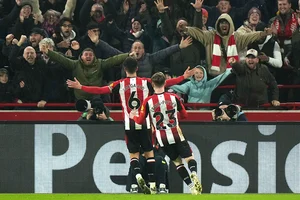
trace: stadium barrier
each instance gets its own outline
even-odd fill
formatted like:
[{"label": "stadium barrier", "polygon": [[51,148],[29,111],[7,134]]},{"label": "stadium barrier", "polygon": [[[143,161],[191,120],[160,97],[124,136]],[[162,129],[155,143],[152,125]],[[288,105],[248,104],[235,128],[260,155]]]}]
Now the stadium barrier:
[{"label": "stadium barrier", "polygon": [[[124,139],[124,129],[122,123],[106,124],[70,123],[48,122],[24,123],[0,122],[1,150],[1,182],[0,193],[7,193],[124,193],[127,175],[130,163]],[[203,193],[300,193],[299,183],[300,179],[300,123],[237,123],[180,123],[183,131],[190,144],[198,164],[199,177],[203,184]],[[167,160],[169,167],[170,193],[188,193],[189,189],[181,181],[173,165]]]}]

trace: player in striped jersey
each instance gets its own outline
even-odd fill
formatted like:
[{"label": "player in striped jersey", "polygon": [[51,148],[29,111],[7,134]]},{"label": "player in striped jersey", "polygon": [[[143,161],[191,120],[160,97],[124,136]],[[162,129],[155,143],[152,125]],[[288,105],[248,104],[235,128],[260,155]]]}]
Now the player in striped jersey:
[{"label": "player in striped jersey", "polygon": [[[119,93],[121,101],[125,127],[125,139],[130,155],[131,160],[130,164],[137,179],[138,184],[145,193],[156,193],[155,175],[154,174],[155,162],[151,137],[151,127],[149,117],[140,124],[136,123],[128,116],[132,109],[139,110],[143,100],[147,98],[150,93],[153,93],[153,89],[151,85],[151,79],[145,78],[137,77],[136,73],[138,69],[136,60],[128,56],[123,63],[127,77],[114,82],[108,86],[100,87],[82,86],[75,77],[75,81],[68,80],[67,83],[69,87],[82,90],[89,93],[98,94],[104,94],[113,92],[115,93]],[[150,191],[141,175],[139,160],[138,161],[140,149],[141,148],[147,159],[147,165],[150,187]],[[194,71],[188,68],[185,72],[184,75],[167,81],[166,85],[174,85],[193,75]]]},{"label": "player in striped jersey", "polygon": [[[178,112],[182,118],[187,118],[187,113],[179,98],[174,94],[165,92],[166,78],[162,72],[158,72],[153,75],[151,79],[155,93],[144,100],[139,113],[134,109],[131,111],[130,116],[136,123],[141,124],[149,115],[152,123],[155,128],[156,136],[158,142],[167,156],[173,161],[179,174],[184,181],[190,188],[192,194],[201,194],[202,188],[197,176],[197,163],[194,158],[192,151],[179,126],[178,117]],[[182,161],[182,157],[186,161],[191,172],[190,176]]]}]

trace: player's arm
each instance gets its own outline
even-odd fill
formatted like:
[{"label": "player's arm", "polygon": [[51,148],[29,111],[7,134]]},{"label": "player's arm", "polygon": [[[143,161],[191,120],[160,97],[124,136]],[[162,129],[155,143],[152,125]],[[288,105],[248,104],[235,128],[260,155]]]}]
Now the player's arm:
[{"label": "player's arm", "polygon": [[186,110],[184,106],[177,96],[176,95],[177,108],[180,114],[180,118],[183,119],[187,118],[187,114],[188,115]]},{"label": "player's arm", "polygon": [[185,71],[183,75],[176,78],[174,78],[166,80],[166,84],[165,87],[170,87],[170,86],[178,84],[183,81],[183,80],[188,78],[194,75],[195,71],[193,68],[191,71],[189,66]]},{"label": "player's arm", "polygon": [[117,81],[113,83],[109,86],[97,87],[99,86],[87,86],[81,85],[79,81],[75,78],[73,79],[76,81],[69,80],[69,78],[66,82],[68,86],[68,87],[82,90],[88,93],[97,94],[107,94],[112,92],[113,86],[118,84],[119,81]]},{"label": "player's arm", "polygon": [[[138,124],[143,124],[149,112],[149,107],[146,100],[145,100],[142,105],[140,111],[139,116],[136,115],[137,113],[137,110],[132,110],[130,114],[130,117]],[[136,113],[134,113],[135,111]]]}]

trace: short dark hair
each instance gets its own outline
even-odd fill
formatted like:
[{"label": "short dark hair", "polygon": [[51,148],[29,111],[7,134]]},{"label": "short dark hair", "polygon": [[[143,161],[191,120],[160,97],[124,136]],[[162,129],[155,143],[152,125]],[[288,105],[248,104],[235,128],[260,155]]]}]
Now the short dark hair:
[{"label": "short dark hair", "polygon": [[[287,0],[288,3],[291,4],[291,0]],[[277,2],[280,1],[285,1],[283,0],[277,0]]]},{"label": "short dark hair", "polygon": [[128,57],[124,60],[123,65],[124,67],[127,72],[132,74],[132,73],[136,72],[138,65],[138,64],[136,60],[136,59],[129,57]]},{"label": "short dark hair", "polygon": [[152,83],[156,86],[159,87],[160,87],[164,86],[166,79],[165,75],[161,72],[158,72],[154,74],[151,78]]},{"label": "short dark hair", "polygon": [[218,0],[218,2],[223,1],[228,1],[230,4],[230,0]]},{"label": "short dark hair", "polygon": [[94,50],[91,48],[86,48],[82,51],[81,55],[82,54],[87,51],[93,52],[94,56],[95,55]]}]

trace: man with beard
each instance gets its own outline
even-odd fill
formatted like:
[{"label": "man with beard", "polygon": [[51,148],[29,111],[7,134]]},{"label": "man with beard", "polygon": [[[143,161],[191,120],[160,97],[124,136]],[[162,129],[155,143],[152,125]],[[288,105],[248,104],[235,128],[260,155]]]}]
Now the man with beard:
[{"label": "man with beard", "polygon": [[[15,72],[14,81],[13,81],[17,88],[16,96],[19,100],[18,99],[18,103],[37,103],[37,107],[44,107],[47,101],[44,91],[45,79],[46,74],[45,73],[45,62],[37,58],[36,52],[34,48],[30,46],[26,47],[24,50],[23,56],[18,57],[19,49],[17,45],[14,46],[9,57],[10,65]],[[22,35],[20,41],[24,40],[27,36]]]},{"label": "man with beard", "polygon": [[[104,71],[112,67],[120,65],[129,55],[128,53],[120,54],[116,56],[105,59],[97,59],[93,50],[89,48],[84,49],[78,60],[72,60],[54,51],[48,49],[47,45],[43,45],[39,47],[41,51],[54,61],[60,64],[67,69],[72,71],[72,75],[85,85],[102,86],[103,82],[102,83]],[[84,99],[88,100],[92,99],[93,95],[79,90],[74,90],[74,94],[76,99]],[[134,56],[133,52],[130,56]]]},{"label": "man with beard", "polygon": [[[200,41],[206,48],[206,62],[208,66],[208,71],[210,75],[215,76],[225,72],[226,68],[231,68],[228,61],[231,58],[235,58],[235,60],[239,60],[237,52],[247,47],[251,43],[260,39],[263,37],[272,33],[272,29],[266,28],[264,32],[259,31],[251,33],[243,34],[238,33],[240,32],[234,32],[234,25],[231,17],[227,14],[222,14],[216,22],[215,26],[215,30],[207,31],[194,27],[187,27],[182,23],[180,27],[180,31],[186,34],[192,36],[196,40]],[[203,0],[201,0],[196,2],[196,6],[199,10],[202,6]],[[202,14],[198,16],[202,18]],[[202,22],[202,20],[199,21]]]},{"label": "man with beard", "polygon": [[278,100],[279,96],[279,92],[277,84],[275,79],[266,66],[262,64],[259,64],[258,53],[255,49],[249,49],[247,52],[245,63],[236,62],[235,58],[230,58],[229,62],[232,67],[233,71],[236,75],[236,87],[234,93],[234,102],[241,105],[244,105],[244,108],[259,108],[261,105],[269,102],[268,95],[268,89],[270,90],[271,96],[271,104],[274,106],[280,106],[280,102]]}]

